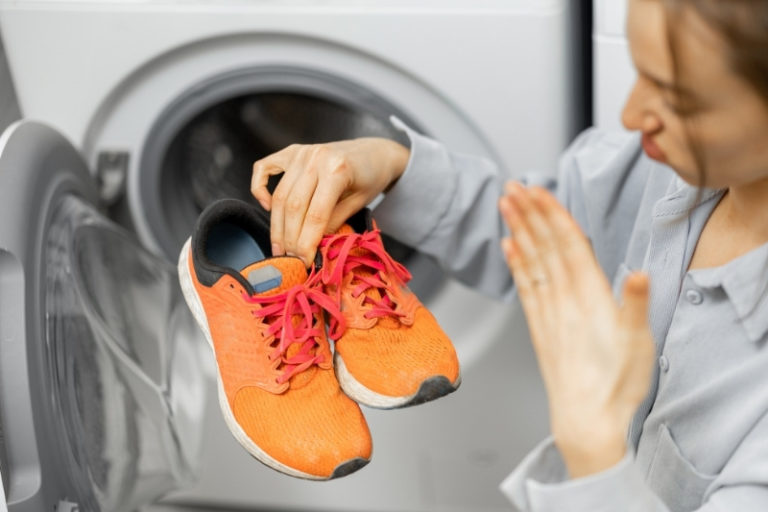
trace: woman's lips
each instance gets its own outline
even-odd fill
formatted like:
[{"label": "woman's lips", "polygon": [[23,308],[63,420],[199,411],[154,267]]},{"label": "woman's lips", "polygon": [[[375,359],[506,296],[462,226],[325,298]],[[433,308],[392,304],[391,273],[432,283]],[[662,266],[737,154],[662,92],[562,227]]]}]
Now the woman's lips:
[{"label": "woman's lips", "polygon": [[666,162],[666,155],[659,147],[655,142],[651,136],[647,134],[642,134],[642,145],[643,149],[648,156],[653,159],[662,162]]}]

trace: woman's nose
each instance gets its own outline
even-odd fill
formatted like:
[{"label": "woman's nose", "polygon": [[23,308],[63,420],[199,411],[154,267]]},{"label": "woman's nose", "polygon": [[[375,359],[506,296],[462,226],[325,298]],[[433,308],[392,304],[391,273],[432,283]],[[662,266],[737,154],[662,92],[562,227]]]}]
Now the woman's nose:
[{"label": "woman's nose", "polygon": [[661,128],[661,121],[651,102],[653,96],[651,88],[649,84],[644,84],[641,79],[637,79],[626,101],[622,114],[622,123],[627,130],[634,131],[641,131],[645,133],[652,133]]}]

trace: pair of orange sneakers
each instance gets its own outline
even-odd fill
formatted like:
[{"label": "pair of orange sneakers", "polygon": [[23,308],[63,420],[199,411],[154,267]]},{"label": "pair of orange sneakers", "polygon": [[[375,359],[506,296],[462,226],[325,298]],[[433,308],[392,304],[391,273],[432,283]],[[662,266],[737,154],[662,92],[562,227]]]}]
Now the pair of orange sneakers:
[{"label": "pair of orange sneakers", "polygon": [[[325,480],[348,475],[370,462],[373,441],[359,404],[380,408],[396,408],[423,403],[454,391],[460,384],[459,363],[453,346],[434,318],[406,286],[411,274],[388,254],[367,208],[352,217],[338,232],[324,237],[319,247],[316,264],[309,272],[299,257],[270,255],[269,213],[257,205],[226,198],[210,205],[199,217],[194,232],[180,252],[179,275],[184,297],[215,353],[218,369],[218,396],[224,418],[232,434],[249,453],[268,466],[289,475],[306,479]],[[333,354],[327,337],[334,339]]]}]

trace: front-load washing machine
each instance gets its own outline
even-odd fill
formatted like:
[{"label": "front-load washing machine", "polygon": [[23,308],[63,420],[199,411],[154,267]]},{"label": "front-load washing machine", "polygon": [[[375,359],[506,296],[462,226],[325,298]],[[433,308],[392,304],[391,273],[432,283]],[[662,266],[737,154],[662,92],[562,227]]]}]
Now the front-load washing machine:
[{"label": "front-load washing machine", "polygon": [[[70,140],[88,165],[94,214],[113,232],[118,224],[135,234],[142,249],[118,251],[124,256],[138,252],[157,261],[174,260],[199,211],[214,199],[225,196],[248,198],[251,162],[288,144],[364,136],[384,136],[407,142],[388,120],[392,115],[455,149],[491,158],[511,177],[532,169],[553,173],[558,155],[580,126],[579,4],[565,0],[324,0],[256,1],[0,0],[0,29],[22,116],[42,122],[16,126],[15,132]],[[199,455],[185,421],[167,428],[187,433],[190,454],[171,452],[194,472],[195,482],[166,496],[165,504],[272,509],[278,507],[308,510],[507,510],[496,485],[547,431],[545,398],[520,311],[478,295],[448,278],[428,258],[389,239],[391,250],[414,273],[414,287],[454,341],[464,370],[461,390],[434,403],[399,411],[366,411],[374,441],[374,459],[365,469],[340,480],[320,484],[287,478],[261,466],[240,449],[221,420],[215,400],[208,402],[197,431],[201,439]],[[128,294],[108,311],[113,322],[143,322],[144,309],[161,295],[150,289],[151,300]],[[16,484],[25,473],[14,454],[3,465],[9,504],[21,503]],[[118,280],[111,290],[120,297],[125,286],[122,264],[92,269],[100,281]],[[191,367],[178,378],[197,377],[212,390],[210,353],[206,364]],[[187,482],[180,471],[167,471],[166,488]],[[196,347],[194,335],[154,337],[156,343],[188,339]],[[41,420],[58,432],[56,409]],[[191,410],[180,417],[193,419],[195,393],[184,395]],[[101,452],[84,437],[82,451]],[[48,208],[49,196],[34,199]],[[29,408],[33,396],[18,399]],[[57,259],[44,265],[71,265]],[[74,500],[61,493],[62,504]]]},{"label": "front-load washing machine", "polygon": [[30,120],[13,123],[0,137],[0,399],[0,466],[11,512],[95,510],[131,511],[166,494],[196,474],[200,463],[201,429],[208,390],[205,374],[210,378],[203,339],[181,295],[173,265],[139,246],[127,232],[103,216],[96,207],[97,191],[80,154],[62,135],[45,125]]}]

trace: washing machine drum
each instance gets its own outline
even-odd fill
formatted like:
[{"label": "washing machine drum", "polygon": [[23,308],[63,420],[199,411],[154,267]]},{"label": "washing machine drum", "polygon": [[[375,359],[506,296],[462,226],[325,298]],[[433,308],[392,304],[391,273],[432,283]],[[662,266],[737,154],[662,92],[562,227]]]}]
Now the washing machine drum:
[{"label": "washing machine drum", "polygon": [[[248,73],[223,76],[191,89],[158,115],[144,145],[139,167],[138,193],[142,200],[132,202],[140,208],[131,215],[151,233],[152,242],[171,260],[175,260],[197,217],[205,207],[220,198],[232,197],[254,202],[250,189],[253,162],[295,143],[311,144],[366,137],[384,137],[409,145],[407,136],[391,124],[389,117],[394,114],[416,125],[406,114],[376,95],[333,77],[325,77],[317,72],[304,76],[298,70],[274,70],[279,81],[261,90],[248,81],[262,77],[264,70],[252,78]],[[439,288],[445,277],[436,264],[413,249],[384,234],[384,244],[395,259],[404,263],[414,275],[411,287],[423,300],[428,300]],[[269,188],[273,190],[282,175],[276,175],[270,181]],[[234,81],[237,86],[236,92],[230,90]]]},{"label": "washing machine drum", "polygon": [[43,124],[23,121],[9,127],[0,140],[0,368],[1,468],[10,512],[84,510],[133,511],[186,481],[196,471],[207,386],[201,376],[211,373],[207,349],[183,301],[173,265],[141,248],[128,233],[105,218],[95,207],[96,189],[80,155],[59,133]]}]

